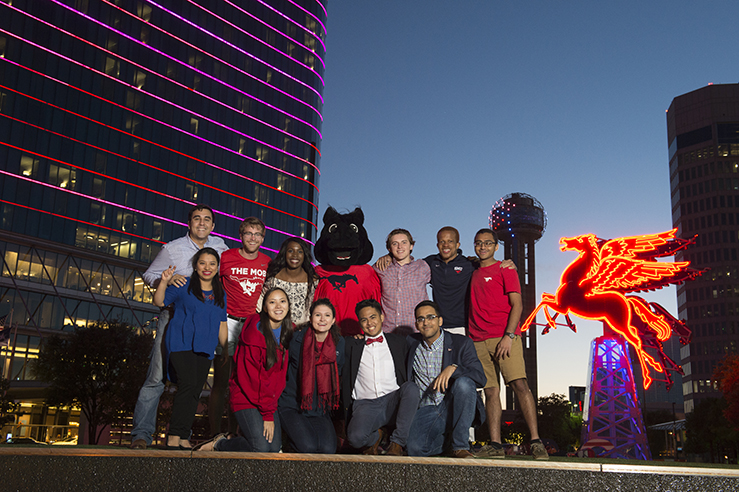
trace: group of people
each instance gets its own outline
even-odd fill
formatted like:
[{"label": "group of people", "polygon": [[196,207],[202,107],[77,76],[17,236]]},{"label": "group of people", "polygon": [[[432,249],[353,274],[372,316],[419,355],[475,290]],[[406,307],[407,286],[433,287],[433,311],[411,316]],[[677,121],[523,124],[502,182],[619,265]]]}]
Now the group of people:
[{"label": "group of people", "polygon": [[[177,384],[167,439],[168,449],[192,449],[189,438],[203,384],[213,363],[214,377],[208,408],[212,439],[197,446],[200,450],[272,452],[336,453],[339,433],[351,447],[366,454],[430,456],[446,453],[456,457],[503,457],[499,377],[513,388],[530,431],[532,453],[537,460],[549,458],[538,434],[535,403],[527,383],[518,324],[522,309],[518,275],[512,262],[494,260],[499,241],[491,229],[481,229],[474,238],[476,260],[463,257],[456,228],[444,227],[437,234],[438,253],[419,261],[410,256],[415,243],[409,231],[397,228],[386,237],[387,254],[373,265],[382,285],[382,299],[363,299],[354,306],[362,334],[343,338],[336,322],[337,310],[330,300],[314,295],[319,281],[307,243],[299,238],[287,238],[274,259],[260,252],[267,228],[258,218],[245,218],[240,227],[241,247],[228,250],[221,239],[210,234],[215,227],[212,209],[198,204],[188,215],[188,235],[165,244],[143,277],[155,290],[154,303],[161,308],[149,371],[135,407],[131,448],[144,449],[152,443],[158,403],[166,379]],[[491,442],[473,455],[470,449],[469,429],[487,420]],[[227,387],[230,401],[228,433],[220,433]],[[427,299],[426,285],[431,284],[434,301]],[[484,389],[484,405],[477,390]]]}]

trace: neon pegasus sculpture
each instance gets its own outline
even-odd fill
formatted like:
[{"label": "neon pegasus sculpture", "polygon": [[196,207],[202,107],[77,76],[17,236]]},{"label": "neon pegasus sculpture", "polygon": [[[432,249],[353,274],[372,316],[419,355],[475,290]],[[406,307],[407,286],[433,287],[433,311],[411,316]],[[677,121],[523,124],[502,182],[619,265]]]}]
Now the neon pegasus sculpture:
[{"label": "neon pegasus sculpture", "polygon": [[[656,234],[603,240],[592,234],[560,239],[561,251],[577,250],[580,254],[562,273],[560,285],[555,294],[543,293],[541,301],[521,327],[523,332],[535,324],[545,326],[542,335],[559,326],[567,326],[576,332],[576,328],[570,318],[571,314],[586,319],[603,321],[605,332],[608,328],[622,336],[636,351],[642,371],[644,389],[650,388],[656,373],[661,374],[668,390],[673,385],[668,369],[683,374],[682,368],[665,354],[662,343],[670,337],[673,331],[679,335],[682,345],[690,342],[691,332],[684,322],[675,318],[657,303],[651,303],[638,296],[628,296],[624,294],[652,290],[693,279],[702,274],[702,270],[690,269],[688,261],[676,262],[656,261],[656,258],[671,256],[695,242],[695,237],[688,239],[675,238],[676,229]],[[535,323],[536,314],[543,308],[546,324]],[[566,324],[556,323],[559,314],[565,318]]]}]

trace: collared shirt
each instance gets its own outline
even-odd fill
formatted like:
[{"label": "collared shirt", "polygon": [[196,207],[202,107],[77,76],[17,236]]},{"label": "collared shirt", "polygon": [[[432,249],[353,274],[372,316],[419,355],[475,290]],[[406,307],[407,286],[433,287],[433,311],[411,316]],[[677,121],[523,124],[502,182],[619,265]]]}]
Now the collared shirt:
[{"label": "collared shirt", "polygon": [[[161,273],[172,265],[176,266],[175,274],[179,274],[187,277],[191,276],[193,271],[191,261],[193,255],[201,249],[197,244],[193,242],[188,233],[183,237],[174,240],[164,245],[146,271],[143,275],[143,279],[149,286],[154,287],[155,283],[161,278]],[[228,249],[224,241],[220,237],[209,235],[204,247],[209,247],[215,249],[220,255]]]},{"label": "collared shirt", "polygon": [[[365,346],[363,350],[354,387],[352,393],[353,400],[376,399],[399,389],[396,378],[394,362],[386,338],[381,341],[377,341]],[[378,337],[365,339],[370,340]]]},{"label": "collared shirt", "polygon": [[441,330],[439,338],[428,348],[425,341],[421,342],[416,350],[413,365],[413,379],[419,388],[421,396],[421,400],[419,406],[438,405],[444,398],[444,394],[438,391],[433,391],[429,388],[442,370],[444,339],[444,330]]},{"label": "collared shirt", "polygon": [[[505,333],[511,308],[508,294],[521,292],[518,274],[515,270],[507,268],[501,268],[501,262],[497,261],[495,264],[477,269],[473,274],[470,286],[470,307],[468,329],[470,338],[476,342],[502,337]],[[520,328],[517,326],[515,333],[520,335]]]},{"label": "collared shirt", "polygon": [[433,299],[439,306],[443,320],[442,328],[462,327],[467,325],[467,304],[466,300],[471,277],[475,267],[463,254],[462,250],[458,248],[456,257],[447,263],[442,260],[438,254],[428,256],[424,260],[430,267]]},{"label": "collared shirt", "polygon": [[411,255],[411,262],[401,266],[395,259],[383,272],[375,269],[382,283],[382,305],[384,318],[383,327],[383,332],[389,332],[399,326],[415,327],[414,309],[419,302],[428,299],[426,287],[431,279],[431,273],[428,264],[421,260],[415,261]]}]

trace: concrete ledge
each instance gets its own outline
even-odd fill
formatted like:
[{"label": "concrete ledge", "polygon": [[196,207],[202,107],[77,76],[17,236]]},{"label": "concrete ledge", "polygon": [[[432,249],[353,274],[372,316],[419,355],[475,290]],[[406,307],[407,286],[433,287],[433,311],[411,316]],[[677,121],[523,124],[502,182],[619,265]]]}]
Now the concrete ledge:
[{"label": "concrete ledge", "polygon": [[143,451],[109,448],[61,448],[48,446],[32,448],[0,447],[0,467],[2,471],[2,490],[46,491],[175,490],[181,491],[238,490],[261,492],[280,491],[303,491],[342,492],[350,490],[395,491],[407,492],[516,490],[557,491],[595,490],[599,491],[739,491],[739,469],[685,467],[630,464],[608,464],[562,461],[537,462],[529,459],[481,460],[464,460],[448,458],[371,457],[355,455],[318,455],[243,453],[193,453],[186,451],[147,450]]}]

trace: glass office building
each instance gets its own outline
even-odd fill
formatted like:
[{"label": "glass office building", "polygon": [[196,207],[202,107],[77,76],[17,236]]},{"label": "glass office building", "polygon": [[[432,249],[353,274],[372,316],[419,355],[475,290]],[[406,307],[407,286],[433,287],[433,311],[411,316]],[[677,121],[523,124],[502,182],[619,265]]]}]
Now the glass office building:
[{"label": "glass office building", "polygon": [[694,268],[710,268],[702,276],[677,287],[679,318],[686,321],[693,332],[692,342],[679,350],[685,375],[682,380],[685,413],[691,412],[700,401],[707,398],[718,398],[722,395],[713,379],[714,370],[726,355],[736,354],[739,329],[739,258],[736,253],[739,236],[739,83],[708,86],[677,97],[672,102],[667,113],[668,142],[673,224],[681,238],[697,237],[697,244],[676,254],[676,260],[690,260]]},{"label": "glass office building", "polygon": [[151,293],[140,276],[164,243],[185,235],[188,210],[196,203],[207,203],[215,212],[216,233],[232,247],[238,246],[238,227],[243,217],[258,216],[268,225],[264,249],[275,251],[287,236],[301,236],[312,242],[316,234],[326,11],[319,0],[2,0],[0,4],[0,247],[3,261],[0,283],[0,317],[10,314],[18,328],[2,354],[4,376],[12,378],[14,391],[37,397],[27,366],[45,336],[100,320],[121,319],[142,327],[158,312],[150,303]]}]

